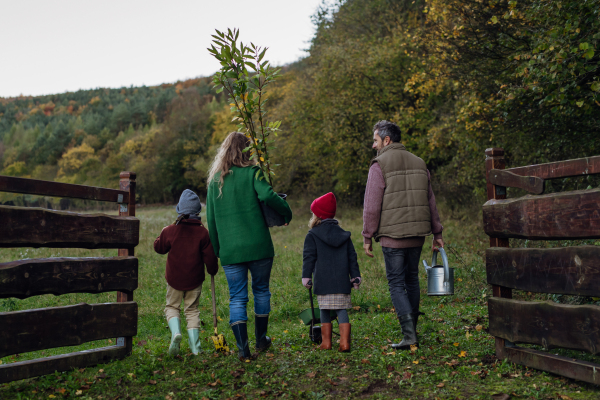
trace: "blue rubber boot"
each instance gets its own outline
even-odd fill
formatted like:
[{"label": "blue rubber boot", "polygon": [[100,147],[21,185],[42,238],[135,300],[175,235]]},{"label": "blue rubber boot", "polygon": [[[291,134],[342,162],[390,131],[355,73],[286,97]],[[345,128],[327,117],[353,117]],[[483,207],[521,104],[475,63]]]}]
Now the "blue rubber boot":
[{"label": "blue rubber boot", "polygon": [[197,355],[200,353],[201,349],[201,344],[199,336],[199,329],[189,329],[187,330],[188,334],[188,337],[190,350],[192,354]]},{"label": "blue rubber boot", "polygon": [[255,323],[256,349],[261,352],[266,351],[271,345],[271,338],[267,336],[268,321],[269,317],[267,313],[267,315],[260,316],[256,315],[255,319]]},{"label": "blue rubber boot", "polygon": [[169,355],[174,356],[179,354],[180,347],[180,343],[182,339],[182,335],[180,329],[180,318],[173,317],[168,321],[168,325],[171,331],[172,336],[169,348]]},{"label": "blue rubber boot", "polygon": [[247,326],[245,322],[243,323],[239,323],[231,326],[232,331],[233,331],[238,349],[238,355],[239,359],[243,361],[252,359],[249,347],[248,341]]}]

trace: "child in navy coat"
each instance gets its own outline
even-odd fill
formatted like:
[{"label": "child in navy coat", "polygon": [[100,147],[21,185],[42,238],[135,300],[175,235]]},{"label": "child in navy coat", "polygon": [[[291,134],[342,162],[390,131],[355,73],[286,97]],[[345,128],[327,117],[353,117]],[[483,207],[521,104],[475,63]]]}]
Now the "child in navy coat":
[{"label": "child in navy coat", "polygon": [[351,337],[351,329],[347,309],[352,308],[351,297],[351,290],[353,286],[357,290],[362,281],[357,260],[357,255],[350,237],[350,232],[343,230],[334,218],[336,210],[336,200],[333,193],[328,193],[313,201],[310,207],[313,215],[309,223],[310,229],[304,242],[302,281],[303,285],[309,289],[314,282],[314,291],[317,296],[320,311],[322,340],[321,349],[326,350],[331,349],[332,329],[330,310],[334,310],[337,314],[340,332],[340,341],[339,352],[346,352],[350,350]]}]

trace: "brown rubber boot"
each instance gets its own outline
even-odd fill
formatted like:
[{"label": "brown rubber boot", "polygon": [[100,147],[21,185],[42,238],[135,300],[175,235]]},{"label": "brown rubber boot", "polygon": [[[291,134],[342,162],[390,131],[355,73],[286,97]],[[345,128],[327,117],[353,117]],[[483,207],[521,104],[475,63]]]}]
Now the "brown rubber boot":
[{"label": "brown rubber boot", "polygon": [[322,323],[321,326],[321,330],[322,342],[320,348],[322,350],[331,350],[332,348],[332,323]]},{"label": "brown rubber boot", "polygon": [[340,337],[340,341],[339,352],[348,352],[350,351],[351,341],[351,324],[349,323],[341,323],[340,325],[339,323]]}]

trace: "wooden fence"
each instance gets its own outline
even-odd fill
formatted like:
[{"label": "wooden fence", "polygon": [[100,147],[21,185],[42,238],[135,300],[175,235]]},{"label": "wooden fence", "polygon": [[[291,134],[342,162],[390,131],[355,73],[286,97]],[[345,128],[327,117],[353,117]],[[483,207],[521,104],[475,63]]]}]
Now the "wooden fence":
[{"label": "wooden fence", "polygon": [[[577,246],[553,248],[509,248],[509,237],[537,240],[555,240],[600,238],[600,189],[583,190],[544,194],[544,180],[600,173],[600,156],[506,169],[503,149],[486,149],[487,202],[483,206],[484,231],[490,236],[490,247],[486,252],[487,281],[493,286],[493,297],[488,300],[490,332],[496,339],[496,356],[515,363],[600,385],[600,365],[518,346],[517,343],[542,345],[546,350],[558,347],[585,351],[595,355],[600,353],[600,307],[592,305],[563,305],[550,302],[533,302],[512,300],[512,289],[531,292],[600,297],[600,246]],[[513,199],[506,199],[506,187],[519,188],[533,194]]]},{"label": "wooden fence", "polygon": [[52,348],[77,345],[96,340],[116,338],[116,345],[62,355],[0,365],[0,383],[17,380],[104,363],[112,359],[122,359],[132,352],[132,337],[137,334],[137,305],[133,300],[133,293],[138,283],[138,260],[134,256],[134,249],[139,241],[139,220],[135,217],[135,172],[121,172],[119,190],[4,176],[0,176],[0,191],[27,194],[105,201],[118,203],[119,217],[100,214],[81,214],[36,208],[0,206],[0,248],[19,247],[80,248],[92,249],[109,248],[118,249],[118,257],[25,259],[0,264],[0,298],[16,297],[21,299],[46,294],[117,292],[117,303],[91,304],[83,303],[69,306],[0,313],[0,357]]}]

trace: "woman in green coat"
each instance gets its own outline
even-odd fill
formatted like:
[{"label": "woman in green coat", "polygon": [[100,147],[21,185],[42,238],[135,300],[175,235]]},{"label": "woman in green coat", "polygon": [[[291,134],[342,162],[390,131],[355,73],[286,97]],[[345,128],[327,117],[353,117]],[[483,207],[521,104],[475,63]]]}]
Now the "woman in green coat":
[{"label": "woman in green coat", "polygon": [[230,324],[237,342],[240,359],[251,358],[247,335],[248,272],[250,272],[254,298],[256,350],[265,351],[271,345],[271,340],[267,335],[268,318],[270,310],[270,298],[269,283],[274,254],[274,249],[269,230],[264,220],[259,204],[262,200],[285,218],[286,226],[292,218],[292,212],[287,202],[279,197],[265,179],[256,178],[259,169],[250,159],[250,152],[242,151],[250,145],[250,140],[243,133],[231,132],[222,144],[209,172],[207,200],[207,223],[212,244],[216,254],[220,258],[228,283],[230,295]]}]

